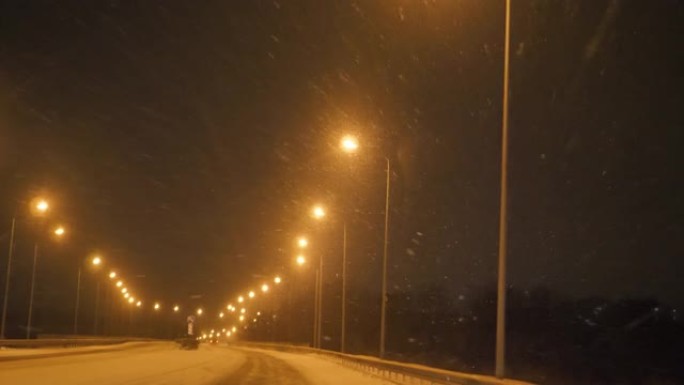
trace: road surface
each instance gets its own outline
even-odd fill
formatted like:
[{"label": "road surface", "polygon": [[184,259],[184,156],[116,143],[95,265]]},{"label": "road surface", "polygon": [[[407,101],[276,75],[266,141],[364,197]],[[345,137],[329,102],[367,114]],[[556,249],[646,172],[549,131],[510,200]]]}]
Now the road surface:
[{"label": "road surface", "polygon": [[298,354],[232,347],[226,345],[202,346],[196,351],[179,350],[176,344],[162,342],[136,345],[125,349],[47,358],[17,359],[2,361],[3,355],[0,351],[0,384],[24,385],[37,384],[66,385],[85,384],[112,385],[116,384],[135,385],[168,385],[179,384],[196,385],[200,384],[221,385],[293,385],[297,384],[330,385],[366,384],[373,385],[388,384],[383,381],[339,365],[319,356],[308,354]]}]

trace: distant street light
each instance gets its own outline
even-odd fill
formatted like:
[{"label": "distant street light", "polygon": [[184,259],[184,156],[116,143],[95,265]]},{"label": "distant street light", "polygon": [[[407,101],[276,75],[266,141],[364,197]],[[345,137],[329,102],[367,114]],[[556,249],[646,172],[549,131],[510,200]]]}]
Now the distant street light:
[{"label": "distant street light", "polygon": [[277,276],[274,279],[274,283],[276,284],[280,284],[282,281],[281,277]]},{"label": "distant street light", "polygon": [[306,263],[306,259],[303,255],[299,255],[296,257],[296,261],[297,265],[301,266],[305,264]]},{"label": "distant street light", "polygon": [[196,312],[198,316],[201,316],[203,314],[203,310],[202,308],[198,308]]},{"label": "distant street light", "polygon": [[95,256],[94,258],[93,256],[92,263],[93,265],[98,266],[102,264],[102,258],[99,256]]},{"label": "distant street light", "polygon": [[119,280],[116,284],[117,287],[122,287],[123,285],[123,281]]},{"label": "distant street light", "polygon": [[136,305],[137,307],[141,307],[142,306],[142,302],[141,301],[137,301]]},{"label": "distant street light", "polygon": [[109,274],[109,278],[112,279],[116,278],[117,277],[117,273],[113,271],[112,270]]},{"label": "distant street light", "polygon": [[349,135],[343,137],[340,143],[342,150],[349,153],[353,153],[354,152],[358,149],[359,145],[357,138],[353,136]]},{"label": "distant street light", "polygon": [[173,307],[173,311],[175,312],[178,312],[180,309],[178,305],[176,305]]},{"label": "distant street light", "polygon": [[124,298],[129,298],[130,296],[131,295],[127,292],[124,292],[123,294]]},{"label": "distant street light", "polygon": [[123,294],[127,293],[128,289],[124,287],[124,288],[121,289],[121,293]]},{"label": "distant street light", "polygon": [[238,302],[241,303],[244,301],[244,297],[243,296],[239,296],[238,298]]},{"label": "distant street light", "polygon": [[224,313],[222,312],[219,313],[219,318],[224,318]]},{"label": "distant street light", "polygon": [[313,217],[317,219],[322,219],[324,216],[325,218],[326,213],[323,207],[319,205],[317,205],[312,209],[312,213]]},{"label": "distant street light", "polygon": [[128,301],[131,305],[134,301],[134,298],[133,297],[129,297],[128,300]]},{"label": "distant street light", "polygon": [[251,290],[248,294],[249,298],[253,298],[255,297],[255,293],[252,291]]},{"label": "distant street light", "polygon": [[268,292],[269,288],[270,287],[266,284],[263,284],[261,287],[261,291],[265,293]]},{"label": "distant street light", "polygon": [[306,248],[308,245],[308,241],[306,238],[302,237],[300,237],[297,241],[298,247],[301,248]]},{"label": "distant street light", "polygon": [[49,208],[49,204],[46,200],[42,199],[38,199],[38,200],[35,205],[35,209],[39,212],[43,213],[47,211]]},{"label": "distant street light", "polygon": [[159,310],[161,306],[160,305],[159,303],[155,303],[154,306],[154,310],[157,311]]},{"label": "distant street light", "polygon": [[65,233],[65,228],[61,226],[59,226],[54,230],[54,234],[59,237],[63,236]]}]

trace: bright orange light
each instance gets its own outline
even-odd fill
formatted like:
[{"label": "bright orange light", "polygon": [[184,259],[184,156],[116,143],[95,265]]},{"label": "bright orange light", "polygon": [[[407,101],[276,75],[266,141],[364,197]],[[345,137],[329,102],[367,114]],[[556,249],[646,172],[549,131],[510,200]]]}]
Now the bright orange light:
[{"label": "bright orange light", "polygon": [[306,260],[304,256],[302,255],[300,255],[296,257],[296,261],[297,265],[301,266],[305,264],[306,262]]},{"label": "bright orange light", "polygon": [[126,292],[123,293],[124,297],[125,298],[129,298],[130,296],[130,294]]},{"label": "bright orange light", "polygon": [[134,298],[130,297],[128,297],[128,301],[131,305],[134,301]]},{"label": "bright orange light", "polygon": [[173,307],[173,311],[175,312],[178,312],[180,309],[178,305],[176,305]]},{"label": "bright orange light", "polygon": [[102,262],[102,261],[101,257],[97,256],[95,256],[92,260],[92,264],[96,266],[99,266]]},{"label": "bright orange light", "polygon": [[255,297],[255,293],[252,291],[251,290],[248,294],[249,298],[253,298]]},{"label": "bright orange light", "polygon": [[359,145],[357,138],[353,136],[349,135],[343,137],[340,143],[340,145],[343,151],[350,153],[354,152],[358,149]]},{"label": "bright orange light", "polygon": [[199,308],[198,308],[196,312],[198,316],[199,315],[202,315],[203,313],[203,309]]},{"label": "bright orange light", "polygon": [[313,208],[312,213],[313,217],[317,219],[322,219],[324,216],[325,218],[326,213],[323,207],[319,205],[318,205]]},{"label": "bright orange light", "polygon": [[109,278],[112,279],[116,278],[117,276],[116,272],[113,271],[109,273]]},{"label": "bright orange light", "polygon": [[244,297],[243,296],[239,296],[238,298],[238,302],[241,303],[244,301]]},{"label": "bright orange light", "polygon": [[308,240],[306,238],[302,237],[300,237],[297,242],[299,247],[302,248],[306,248],[308,245]]},{"label": "bright orange light", "polygon": [[243,322],[245,318],[244,315],[240,315],[239,317],[239,321],[242,322]]},{"label": "bright orange light", "polygon": [[224,317],[224,313],[222,312],[219,313],[219,318],[223,318]]},{"label": "bright orange light", "polygon": [[241,314],[245,314],[246,313],[246,309],[244,308],[243,307],[240,311]]},{"label": "bright orange light", "polygon": [[139,300],[136,304],[137,307],[141,307],[142,306],[142,302],[140,301]]},{"label": "bright orange light", "polygon": [[274,283],[276,284],[280,284],[282,281],[281,277],[277,276],[274,279]]},{"label": "bright orange light", "polygon": [[117,287],[121,287],[123,286],[123,282],[121,280],[117,282],[116,285]]},{"label": "bright orange light", "polygon": [[65,234],[65,228],[61,226],[59,226],[54,230],[54,234],[61,237],[62,236]]},{"label": "bright orange light", "polygon": [[155,303],[154,306],[154,310],[158,310],[160,309],[160,305],[159,303]]},{"label": "bright orange light", "polygon": [[43,213],[47,211],[49,209],[49,205],[47,201],[42,199],[40,199],[36,202],[35,206],[35,209],[39,212]]},{"label": "bright orange light", "polygon": [[128,289],[127,291],[127,287],[126,289],[125,287],[121,289],[121,293],[125,294],[126,292],[127,294]]}]

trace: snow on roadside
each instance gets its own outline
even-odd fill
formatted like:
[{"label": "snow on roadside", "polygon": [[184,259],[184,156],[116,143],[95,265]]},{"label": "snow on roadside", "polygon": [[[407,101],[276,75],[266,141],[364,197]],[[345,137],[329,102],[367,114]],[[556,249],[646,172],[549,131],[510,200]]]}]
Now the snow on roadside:
[{"label": "snow on roadside", "polygon": [[0,362],[0,384],[24,385],[33,384],[72,385],[118,385],[122,384],[133,385],[204,385],[215,382],[242,365],[245,361],[244,355],[239,352],[219,347],[201,346],[199,350],[193,351],[180,350],[175,343],[163,343],[149,349],[131,349],[87,355],[75,355],[59,357]]},{"label": "snow on roadside", "polygon": [[383,380],[365,373],[351,369],[326,359],[314,354],[296,354],[262,349],[240,348],[240,349],[257,351],[281,360],[298,370],[310,383],[318,385],[347,385],[351,384],[360,385],[395,385],[395,383]]}]

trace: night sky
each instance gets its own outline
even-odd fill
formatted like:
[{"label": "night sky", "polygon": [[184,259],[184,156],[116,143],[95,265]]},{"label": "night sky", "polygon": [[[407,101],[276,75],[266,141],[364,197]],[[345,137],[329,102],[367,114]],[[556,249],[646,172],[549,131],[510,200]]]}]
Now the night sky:
[{"label": "night sky", "polygon": [[[190,295],[203,295],[196,303],[217,306],[268,274],[293,275],[294,236],[305,233],[330,262],[329,281],[339,269],[342,222],[349,226],[350,286],[378,292],[383,230],[385,157],[392,161],[390,244],[390,290],[407,290],[438,284],[454,295],[495,284],[496,277],[504,1],[133,1],[3,2],[0,13],[0,248],[7,250],[7,235],[13,210],[23,215],[25,200],[42,193],[54,203],[50,221],[64,220],[71,234],[61,245],[45,242],[46,266],[73,266],[96,250],[128,276],[138,276],[135,284],[143,298],[187,302]],[[683,2],[677,1],[514,1],[512,18],[509,283],[516,288],[544,286],[571,296],[652,297],[677,306],[684,305],[680,281],[684,268],[684,208],[682,182],[684,110]],[[17,234],[18,278],[28,267],[32,230],[25,222]],[[359,136],[362,150],[352,158],[338,151],[338,139],[347,132]],[[331,209],[327,223],[315,225],[307,213],[318,201]],[[51,284],[71,288],[53,275]]]}]

